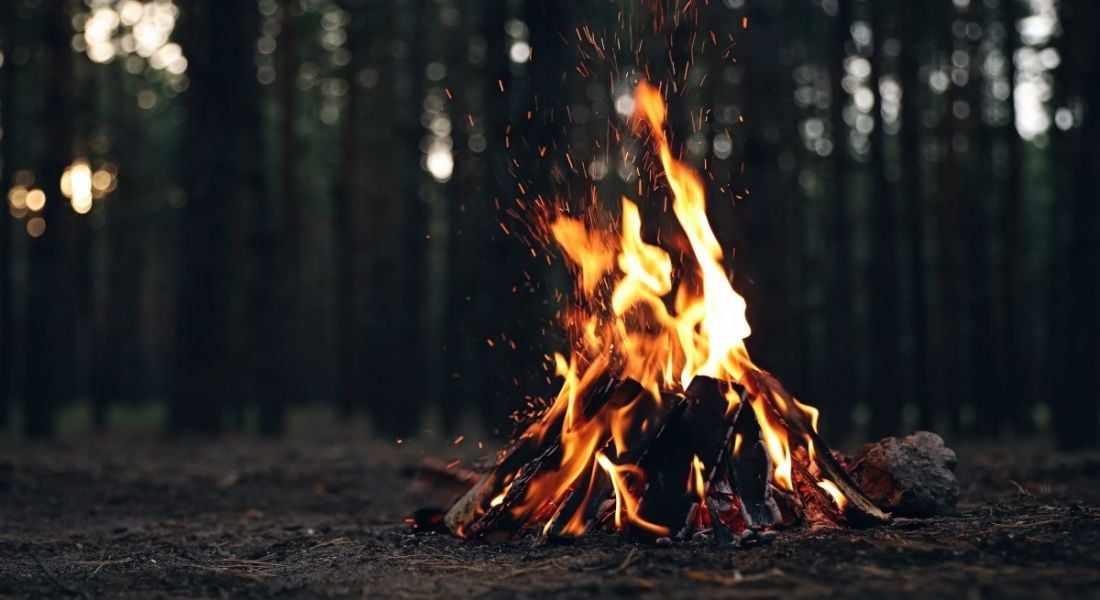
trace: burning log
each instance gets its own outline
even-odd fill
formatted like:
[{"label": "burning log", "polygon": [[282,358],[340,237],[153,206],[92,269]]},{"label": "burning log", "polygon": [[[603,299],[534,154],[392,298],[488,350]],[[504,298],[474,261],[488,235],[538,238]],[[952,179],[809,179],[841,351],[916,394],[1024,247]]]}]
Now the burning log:
[{"label": "burning log", "polygon": [[462,536],[464,528],[478,516],[506,484],[505,478],[510,477],[526,464],[537,457],[542,445],[539,440],[531,438],[520,438],[505,454],[502,459],[456,502],[445,515],[444,521],[448,529],[454,534]]},{"label": "burning log", "polygon": [[814,528],[838,528],[848,522],[842,507],[847,501],[843,496],[836,496],[830,485],[813,476],[807,466],[811,464],[806,449],[797,448],[793,451],[792,476],[803,518]]},{"label": "burning log", "polygon": [[887,523],[891,517],[870,501],[848,474],[840,465],[829,448],[816,432],[812,432],[810,436],[815,448],[813,463],[820,471],[821,475],[835,486],[847,501],[844,508],[845,514],[850,524],[858,526],[872,526]]},{"label": "burning log", "polygon": [[[524,437],[446,516],[447,527],[462,537],[492,542],[509,540],[536,525],[548,539],[567,539],[585,533],[606,516],[607,501],[614,496],[617,517],[621,517],[623,496],[638,498],[633,521],[627,519],[620,524],[635,538],[651,540],[664,536],[682,540],[708,527],[719,545],[733,543],[737,531],[751,543],[775,525],[806,520],[814,526],[836,527],[848,523],[866,525],[882,522],[888,518],[867,499],[836,460],[796,401],[769,375],[761,373],[749,378],[750,388],[704,376],[695,377],[683,396],[666,396],[647,419],[655,424],[617,456],[609,431],[602,431],[596,447],[603,449],[590,455],[561,499],[532,506],[531,485],[541,477],[556,475],[563,465],[562,417],[545,431],[556,436],[541,447],[541,453],[521,463],[537,446],[536,437]],[[585,391],[575,427],[583,426],[607,410],[622,409],[647,394],[636,381],[603,377]],[[787,438],[804,438],[804,445],[791,444],[786,488],[778,487],[773,475],[776,468],[756,410],[761,409],[771,428],[786,432]],[[616,468],[642,476],[621,480],[596,464],[601,456]]]},{"label": "burning log", "polygon": [[729,472],[739,499],[741,511],[747,527],[753,529],[771,526],[779,520],[779,510],[771,494],[772,466],[755,413],[746,398],[738,406],[734,427],[735,436],[732,451],[732,460],[728,461]]},{"label": "burning log", "polygon": [[[732,384],[697,375],[693,380],[680,403],[682,409],[664,423],[652,446],[648,448],[639,465],[646,474],[646,485],[639,507],[640,517],[648,522],[674,525],[675,529],[670,533],[682,540],[689,532],[688,522],[706,489],[710,487],[725,460],[725,455],[733,434],[733,419],[727,415],[728,404],[725,394]],[[706,472],[698,474],[703,482],[703,490],[689,490],[698,460]],[[653,531],[644,530],[637,532],[644,537],[652,537]]]},{"label": "burning log", "polygon": [[847,472],[837,461],[829,447],[819,435],[810,415],[816,415],[816,411],[811,411],[808,416],[805,405],[797,402],[774,377],[763,371],[750,372],[751,386],[765,401],[773,414],[791,434],[799,434],[812,449],[809,453],[822,478],[827,479],[847,500],[845,512],[850,522],[858,526],[870,526],[889,522],[889,516],[877,507],[859,488]]},{"label": "burning log", "polygon": [[502,497],[498,496],[490,501],[490,506],[484,514],[472,522],[465,533],[465,537],[493,542],[506,541],[512,539],[525,524],[522,520],[514,518],[513,510],[525,497],[533,478],[560,461],[561,447],[560,441],[555,441],[537,458],[524,464],[517,475],[509,484]]},{"label": "burning log", "polygon": [[[591,474],[583,484],[574,487],[553,517],[545,531],[548,538],[558,540],[572,539],[574,533],[586,533],[600,515],[600,510],[613,490],[610,478],[602,469],[593,468],[594,457],[586,466],[585,470]],[[580,532],[567,531],[576,519]]]},{"label": "burning log", "polygon": [[[601,469],[596,469],[590,464],[585,468],[592,473],[587,485],[574,487],[553,518],[546,531],[548,536],[559,538],[588,531],[601,514],[601,509],[606,502],[614,487],[610,476]],[[637,401],[645,392],[641,385],[633,379],[625,379],[615,390],[606,405],[615,408],[623,408]],[[652,427],[649,434],[636,441],[619,458],[620,464],[634,464],[659,434],[660,428]],[[654,414],[656,418],[676,418],[675,414],[682,410],[682,406],[664,415]],[[582,531],[566,532],[567,527],[572,523],[577,523]],[[603,451],[606,455],[610,450],[611,442],[603,443]],[[660,406],[677,406],[673,403],[666,402]]]},{"label": "burning log", "polygon": [[[449,529],[458,535],[474,539],[499,540],[511,539],[525,523],[512,517],[512,512],[525,498],[531,482],[543,472],[557,470],[561,465],[562,446],[560,438],[564,420],[563,415],[551,424],[542,440],[553,438],[535,458],[529,458],[535,448],[540,448],[539,440],[534,437],[525,437],[473,488],[448,512],[445,521]],[[642,393],[640,384],[631,380],[620,381],[604,376],[584,393],[578,422],[582,423],[591,419],[605,406],[625,404]]]}]

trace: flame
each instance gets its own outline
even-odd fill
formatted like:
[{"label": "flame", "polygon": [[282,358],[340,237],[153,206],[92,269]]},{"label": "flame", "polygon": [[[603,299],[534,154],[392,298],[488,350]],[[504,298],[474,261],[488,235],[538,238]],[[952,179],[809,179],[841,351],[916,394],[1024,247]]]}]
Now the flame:
[{"label": "flame", "polygon": [[773,477],[775,482],[784,489],[793,491],[794,487],[791,473],[792,467],[789,437],[785,429],[774,423],[774,418],[767,406],[765,399],[758,395],[750,402],[759,423],[764,441],[773,465]]},{"label": "flame", "polygon": [[840,510],[844,510],[847,504],[847,499],[837,486],[830,479],[823,479],[817,482],[817,486],[826,491],[832,498]]},{"label": "flame", "polygon": [[601,452],[597,452],[596,457],[598,465],[607,473],[612,483],[616,501],[615,514],[615,524],[617,529],[622,529],[625,521],[661,536],[666,536],[670,533],[667,527],[651,523],[640,517],[638,513],[638,501],[631,492],[625,476],[641,477],[641,469],[633,465],[617,465]]},{"label": "flame", "polygon": [[510,489],[511,485],[508,485],[502,492],[496,496],[492,498],[489,505],[493,508],[502,504],[507,494]]},{"label": "flame", "polygon": [[606,237],[590,231],[581,220],[567,217],[561,217],[551,224],[552,233],[558,244],[572,261],[578,266],[583,291],[587,294],[591,294],[604,276],[614,265],[614,253],[607,251],[609,243]]},{"label": "flame", "polygon": [[[579,217],[558,215],[546,227],[576,275],[574,303],[560,314],[572,344],[569,354],[554,355],[555,372],[564,381],[552,404],[522,435],[540,441],[560,422],[561,463],[557,470],[544,470],[533,478],[522,501],[511,509],[518,520],[548,511],[561,511],[561,500],[578,488],[589,494],[599,468],[608,474],[616,497],[615,525],[629,524],[654,532],[668,528],[642,520],[637,511],[640,500],[632,494],[629,481],[639,482],[646,475],[638,465],[614,463],[608,455],[621,457],[651,424],[648,418],[654,411],[641,409],[662,403],[667,394],[682,394],[697,375],[741,383],[752,394],[750,403],[756,415],[773,467],[773,481],[783,489],[794,490],[791,474],[791,441],[784,420],[794,408],[817,428],[817,410],[771,390],[748,355],[744,340],[751,334],[744,298],[735,291],[723,265],[724,253],[707,219],[704,183],[697,172],[674,157],[665,130],[666,107],[660,91],[644,81],[635,88],[634,131],[652,143],[671,194],[672,212],[687,243],[674,259],[667,249],[645,241],[642,212],[632,199],[623,196],[618,233],[598,211]],[[627,403],[587,411],[583,404],[596,384],[609,373],[639,382],[646,393]],[[695,456],[687,485],[688,491],[705,500],[704,464]],[[567,519],[566,533],[584,532],[580,513],[555,517]],[[736,393],[728,393],[728,411],[742,400]],[[742,442],[739,435],[733,442],[735,455]]]},{"label": "flame", "polygon": [[700,503],[705,503],[706,499],[706,486],[704,473],[705,469],[704,465],[697,455],[693,455],[692,463],[687,485],[687,492],[694,495],[699,498]]}]

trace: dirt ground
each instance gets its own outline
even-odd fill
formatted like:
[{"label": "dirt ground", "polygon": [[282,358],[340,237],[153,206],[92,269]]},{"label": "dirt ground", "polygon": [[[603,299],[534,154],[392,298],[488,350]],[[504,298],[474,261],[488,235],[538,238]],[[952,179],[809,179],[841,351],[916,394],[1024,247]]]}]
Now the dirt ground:
[{"label": "dirt ground", "polygon": [[568,546],[532,547],[528,541],[494,546],[464,543],[444,535],[412,533],[402,519],[415,507],[404,491],[421,456],[471,459],[482,453],[472,438],[455,447],[447,440],[414,440],[401,445],[368,437],[360,426],[332,432],[297,434],[281,442],[239,437],[168,441],[151,434],[102,437],[83,435],[43,445],[0,440],[0,597],[116,597],[120,598],[438,596],[623,596],[900,598],[949,597],[1028,598],[1100,597],[1100,454],[1059,455],[1034,442],[1015,448],[960,448],[959,476],[964,490],[958,517],[899,521],[879,529],[824,532],[786,530],[768,547],[717,550],[701,543],[664,547],[633,545],[616,536],[593,536]]}]

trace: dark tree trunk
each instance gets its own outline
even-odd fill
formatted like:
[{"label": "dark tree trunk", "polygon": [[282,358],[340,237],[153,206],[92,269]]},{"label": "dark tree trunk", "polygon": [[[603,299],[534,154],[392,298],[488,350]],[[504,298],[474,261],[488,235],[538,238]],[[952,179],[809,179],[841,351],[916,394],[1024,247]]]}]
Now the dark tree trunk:
[{"label": "dark tree trunk", "polygon": [[352,19],[347,28],[348,37],[347,48],[351,55],[343,74],[348,86],[340,137],[341,154],[334,227],[337,239],[336,269],[337,275],[336,314],[337,365],[336,370],[336,407],[342,417],[349,417],[361,407],[367,388],[366,383],[361,375],[361,366],[366,359],[361,277],[365,261],[362,242],[364,213],[363,180],[360,145],[360,84],[358,74],[366,63],[365,54],[369,49],[366,43],[368,13],[363,0],[343,0],[342,5]]},{"label": "dark tree trunk", "polygon": [[[426,241],[427,210],[419,191],[426,174],[417,167],[424,156],[419,143],[425,132],[419,118],[424,96],[425,70],[424,39],[427,34],[426,21],[430,12],[427,0],[413,0],[411,10],[410,51],[406,68],[410,80],[408,105],[413,112],[402,121],[409,127],[401,132],[406,140],[400,202],[404,204],[403,218],[399,230],[401,255],[405,262],[398,272],[398,284],[393,295],[397,329],[392,332],[396,341],[407,349],[407,355],[398,358],[391,384],[388,397],[379,399],[389,407],[384,418],[388,422],[388,430],[400,435],[408,434],[418,428],[427,400],[423,395],[427,387],[425,378],[421,371],[427,363],[425,282],[427,278]],[[391,403],[397,397],[402,397],[399,410]]]},{"label": "dark tree trunk", "polygon": [[830,262],[829,261],[827,337],[830,348],[828,354],[827,382],[826,415],[847,414],[851,411],[851,399],[855,383],[855,365],[856,351],[852,310],[856,289],[851,266],[850,237],[850,192],[848,178],[851,167],[849,157],[849,129],[844,117],[849,95],[843,86],[848,45],[851,38],[852,0],[838,0],[838,12],[834,20],[829,59],[831,99],[830,106],[830,124],[834,146],[831,158],[831,192],[829,218]]},{"label": "dark tree trunk", "polygon": [[258,430],[264,435],[279,435],[285,428],[285,414],[288,395],[293,395],[295,343],[298,339],[298,306],[299,240],[300,226],[297,167],[297,82],[298,52],[296,2],[285,0],[280,3],[281,24],[277,47],[277,90],[281,114],[278,125],[279,149],[279,189],[274,193],[264,195],[257,203],[257,230],[254,235],[253,252],[257,268],[250,287],[254,292],[250,305],[251,311],[254,376],[251,390],[258,404]]},{"label": "dark tree trunk", "polygon": [[1035,349],[1027,344],[1024,324],[1033,321],[1023,316],[1033,311],[1027,309],[1032,305],[1025,296],[1023,272],[1026,268],[1027,244],[1023,232],[1023,143],[1016,130],[1015,92],[1017,71],[1014,60],[1015,52],[1020,46],[1020,37],[1016,27],[1021,15],[1021,0],[1006,0],[1002,3],[1001,16],[1006,38],[1004,50],[1006,58],[1006,76],[1009,86],[1009,94],[1005,104],[1007,111],[1006,122],[999,133],[1006,155],[1003,196],[1000,217],[1001,254],[1000,258],[999,289],[1003,358],[1001,372],[1017,374],[1023,394],[1017,395],[1019,400],[1013,403],[1010,417],[1015,431],[1025,433],[1034,430],[1032,411],[1033,403],[1025,400],[1038,391],[1033,370],[1026,367],[1029,361],[1024,357],[1035,357]]},{"label": "dark tree trunk", "polygon": [[887,180],[885,150],[887,137],[882,116],[882,101],[879,85],[884,73],[882,62],[886,32],[884,0],[871,0],[872,26],[875,46],[870,58],[871,66],[870,84],[874,100],[870,166],[872,173],[871,223],[872,251],[870,269],[871,287],[870,318],[871,385],[869,397],[872,411],[871,427],[873,435],[892,435],[899,426],[902,405],[893,394],[901,373],[899,355],[900,336],[899,293],[898,277],[896,200],[894,186]]},{"label": "dark tree trunk", "polygon": [[[16,66],[11,57],[16,44],[17,18],[14,2],[6,2],[0,9],[0,51],[4,57],[4,65],[0,69],[0,129],[3,133],[0,149],[0,194],[4,194],[12,188],[16,157],[15,130]],[[5,197],[0,196],[0,432],[6,431],[9,423],[12,387],[13,333],[12,304],[13,295],[11,271],[13,246],[11,237],[12,221]]]},{"label": "dark tree trunk", "polygon": [[[389,408],[387,382],[394,377],[392,361],[395,355],[405,354],[395,349],[397,340],[390,337],[393,329],[393,310],[389,303],[390,294],[385,291],[395,289],[396,272],[403,267],[395,258],[397,238],[393,235],[399,224],[398,209],[402,202],[394,181],[387,185],[367,187],[364,191],[364,204],[369,207],[361,234],[366,245],[365,254],[369,259],[366,270],[370,288],[364,296],[367,305],[364,316],[365,321],[366,355],[361,365],[368,381],[373,382],[372,392],[364,401],[371,417]],[[379,79],[374,97],[369,99],[368,112],[389,107],[393,111],[399,104],[395,87],[394,59],[389,50],[390,36],[399,21],[396,10],[376,12],[377,24],[372,24],[368,62],[381,65],[380,71],[391,75]],[[391,178],[397,173],[393,168],[393,146],[401,136],[397,131],[396,119],[386,119],[365,132],[364,154],[377,156],[373,172],[376,178],[387,172]],[[378,427],[384,431],[385,427],[379,420]]]},{"label": "dark tree trunk", "polygon": [[[110,404],[115,401],[132,402],[138,398],[138,375],[145,360],[140,348],[143,323],[141,317],[141,303],[144,231],[138,221],[141,213],[140,202],[146,189],[146,176],[139,170],[126,169],[117,188],[104,202],[107,263],[104,272],[103,290],[98,294],[99,308],[92,357],[92,424],[98,431],[106,428]],[[143,132],[137,125],[137,107],[131,102],[113,102],[114,95],[127,93],[124,86],[128,74],[113,70],[100,76],[110,82],[103,109],[115,135],[116,157],[121,165],[133,165],[141,162],[146,145]]]},{"label": "dark tree trunk", "polygon": [[[921,87],[919,77],[924,16],[917,3],[901,1],[899,18],[900,34],[899,78],[902,89],[899,142],[900,192],[908,226],[910,292],[912,297],[910,325],[912,349],[910,377],[906,386],[913,390],[920,389],[919,383],[928,375],[928,345],[927,267],[925,222],[927,215],[920,149],[922,124],[920,117]],[[912,402],[921,409],[920,421],[930,428],[928,409],[918,391],[908,395],[905,400]]]},{"label": "dark tree trunk", "polygon": [[217,433],[222,427],[222,409],[240,390],[231,384],[241,358],[230,348],[237,348],[234,294],[237,290],[235,269],[240,266],[234,227],[245,227],[238,221],[258,187],[256,164],[259,154],[254,123],[257,84],[252,56],[258,15],[255,7],[246,3],[214,3],[209,0],[192,0],[182,4],[180,24],[184,47],[189,49],[188,123],[186,128],[183,177],[187,199],[182,218],[182,241],[177,305],[175,375],[169,424],[177,432]]},{"label": "dark tree trunk", "polygon": [[[966,396],[974,401],[976,418],[973,423],[975,433],[986,437],[996,435],[1010,419],[1011,405],[1003,400],[1016,385],[1004,386],[1007,382],[997,374],[997,356],[1003,352],[1003,344],[999,342],[994,318],[997,308],[993,294],[993,264],[990,251],[991,227],[987,205],[994,174],[992,167],[990,128],[983,125],[982,117],[984,108],[982,66],[985,62],[985,52],[979,43],[971,41],[965,46],[970,57],[969,82],[964,96],[970,110],[963,122],[964,134],[969,141],[967,160],[967,188],[961,199],[968,231],[964,237],[967,257],[965,273],[959,283],[966,288],[968,326],[963,347],[970,358],[970,367],[966,371],[964,388]],[[964,13],[967,23],[976,23],[985,28],[990,24],[984,21],[984,3],[974,1]],[[994,344],[994,348],[982,351],[987,344]]]},{"label": "dark tree trunk", "polygon": [[[958,132],[951,104],[960,97],[956,86],[951,82],[943,97],[938,130],[940,152],[938,168],[939,189],[936,207],[936,273],[934,314],[938,315],[936,345],[933,355],[937,357],[935,369],[944,386],[926,399],[931,418],[944,417],[952,424],[957,422],[961,395],[958,391],[964,371],[959,364],[959,334],[957,274],[960,257],[955,244],[958,222],[957,208],[960,194],[958,156],[954,149],[954,139]],[[948,28],[940,28],[938,40],[941,53],[945,58],[950,57],[955,39]],[[952,3],[946,2],[941,5],[941,22],[952,22],[958,15]]]},{"label": "dark tree trunk", "polygon": [[1100,15],[1096,3],[1062,3],[1060,19],[1063,27],[1060,52],[1062,60],[1057,76],[1055,98],[1066,103],[1075,101],[1085,108],[1084,120],[1065,132],[1056,132],[1056,157],[1061,166],[1058,177],[1060,196],[1066,204],[1068,239],[1061,257],[1060,274],[1054,303],[1055,321],[1051,372],[1055,374],[1058,390],[1053,399],[1053,422],[1060,444],[1068,449],[1096,444],[1099,432],[1097,391],[1100,387],[1100,308],[1100,216],[1095,193],[1100,185],[1100,153],[1096,149],[1096,141],[1100,135],[1100,119],[1096,113],[1100,104],[1100,71],[1094,59],[1095,36],[1090,27]]},{"label": "dark tree trunk", "polygon": [[43,114],[47,116],[46,135],[48,141],[46,155],[36,171],[36,183],[48,196],[42,215],[46,222],[46,233],[29,241],[29,305],[35,308],[29,311],[27,352],[29,357],[25,394],[24,433],[31,438],[47,437],[54,432],[56,409],[71,390],[72,366],[71,362],[72,320],[68,311],[69,281],[66,272],[66,250],[71,217],[68,205],[57,186],[71,156],[72,144],[70,87],[72,80],[72,52],[69,47],[70,27],[67,2],[50,3],[44,17],[48,67],[45,77],[46,90]]},{"label": "dark tree trunk", "polygon": [[[478,229],[479,219],[490,211],[471,169],[473,162],[483,160],[469,151],[469,132],[465,115],[482,114],[470,100],[468,92],[483,74],[474,72],[466,56],[467,43],[466,30],[456,29],[450,33],[447,50],[449,75],[447,84],[452,96],[447,103],[447,111],[453,124],[452,137],[457,150],[447,217],[450,230],[447,269],[447,297],[443,332],[445,371],[442,375],[445,379],[444,389],[447,399],[439,406],[444,423],[451,427],[457,426],[471,402],[477,402],[482,398],[477,374],[478,362],[474,358],[479,350],[483,336],[477,329],[476,297],[478,293],[477,247],[481,240]],[[468,1],[457,3],[462,22],[472,30],[479,26],[478,20]]]},{"label": "dark tree trunk", "polygon": [[373,150],[379,154],[381,175],[388,183],[372,193],[378,194],[372,215],[372,251],[375,256],[371,270],[370,357],[367,361],[373,388],[370,398],[370,409],[378,427],[389,435],[406,435],[418,428],[424,402],[425,376],[422,372],[425,357],[422,282],[425,276],[424,206],[418,192],[424,175],[416,166],[421,164],[422,154],[419,143],[425,132],[420,122],[423,101],[424,59],[421,40],[426,30],[426,0],[417,0],[394,11],[381,11],[379,30],[409,42],[406,56],[388,51],[384,38],[376,49],[391,75],[381,80],[378,99],[383,110],[394,116],[380,125]]}]

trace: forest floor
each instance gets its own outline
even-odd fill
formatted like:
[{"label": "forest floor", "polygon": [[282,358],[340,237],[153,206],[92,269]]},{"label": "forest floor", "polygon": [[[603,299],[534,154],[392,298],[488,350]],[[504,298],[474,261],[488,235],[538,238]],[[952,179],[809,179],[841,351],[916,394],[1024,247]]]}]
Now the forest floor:
[{"label": "forest floor", "polygon": [[793,598],[918,598],[942,596],[1040,599],[1100,596],[1100,454],[1058,454],[1035,442],[1014,446],[958,448],[963,493],[958,517],[899,521],[878,529],[835,531],[784,530],[768,547],[717,550],[701,543],[658,547],[632,544],[614,535],[589,536],[570,546],[533,547],[525,541],[502,545],[468,544],[441,534],[413,534],[402,519],[418,506],[404,492],[421,457],[471,459],[484,453],[471,438],[456,446],[440,438],[397,444],[344,428],[338,431],[297,434],[278,442],[245,437],[169,441],[150,434],[107,437],[81,435],[42,445],[0,439],[0,597],[223,597],[492,596],[656,596]]}]

